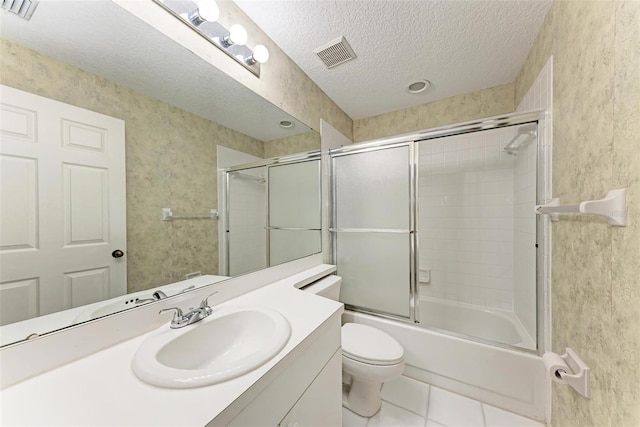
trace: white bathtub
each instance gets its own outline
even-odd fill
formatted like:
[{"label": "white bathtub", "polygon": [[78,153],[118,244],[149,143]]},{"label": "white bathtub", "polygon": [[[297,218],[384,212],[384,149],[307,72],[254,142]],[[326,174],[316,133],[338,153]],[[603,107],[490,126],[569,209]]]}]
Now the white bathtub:
[{"label": "white bathtub", "polygon": [[541,421],[547,421],[550,415],[546,413],[549,403],[550,381],[546,374],[541,357],[529,353],[496,347],[448,335],[403,322],[385,319],[346,310],[342,321],[366,324],[382,330],[393,336],[404,347],[406,364],[404,375],[487,403]]},{"label": "white bathtub", "polygon": [[535,351],[535,342],[527,333],[524,327],[514,313],[457,302],[448,301],[430,297],[420,297],[419,324],[424,327],[433,328],[478,338],[482,340],[502,343]]}]

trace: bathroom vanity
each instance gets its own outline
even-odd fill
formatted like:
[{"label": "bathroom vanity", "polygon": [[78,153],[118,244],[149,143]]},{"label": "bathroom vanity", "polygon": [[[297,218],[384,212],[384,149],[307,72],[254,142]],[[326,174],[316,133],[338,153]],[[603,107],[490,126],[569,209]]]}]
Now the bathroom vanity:
[{"label": "bathroom vanity", "polygon": [[[288,277],[212,306],[213,312],[241,307],[260,307],[280,313],[290,324],[290,336],[282,350],[260,367],[230,380],[207,386],[178,389],[152,386],[139,379],[132,370],[132,360],[147,338],[160,332],[153,330],[10,386],[0,392],[2,404],[2,425],[169,425],[192,426],[217,425],[341,425],[341,369],[340,332],[342,304],[297,289],[318,277],[333,272],[332,266],[321,266]],[[180,307],[187,308],[198,302],[204,290]],[[159,330],[168,330],[170,315],[161,315],[166,321]],[[149,313],[156,312],[162,304],[155,304],[156,308],[145,307]],[[11,369],[3,357],[1,370]],[[199,348],[185,348],[186,352],[198,352]],[[200,324],[196,323],[186,328],[198,328]],[[60,347],[59,352],[70,350]]]}]

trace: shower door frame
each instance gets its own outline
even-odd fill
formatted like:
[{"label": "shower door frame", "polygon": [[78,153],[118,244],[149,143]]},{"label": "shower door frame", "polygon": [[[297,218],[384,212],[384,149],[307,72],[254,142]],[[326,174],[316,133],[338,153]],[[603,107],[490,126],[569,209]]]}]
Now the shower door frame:
[{"label": "shower door frame", "polygon": [[335,159],[339,157],[407,146],[409,161],[409,227],[406,232],[409,236],[409,263],[410,267],[409,280],[409,317],[400,316],[378,310],[345,304],[346,308],[350,310],[373,314],[381,317],[408,322],[415,323],[419,321],[418,299],[416,275],[414,274],[417,264],[417,194],[416,145],[414,141],[406,140],[392,143],[367,143],[351,145],[329,150],[330,160],[330,170],[331,224],[329,229],[332,264],[337,265],[337,234],[343,232],[382,233],[406,234],[405,230],[373,229],[362,229],[354,230],[337,228],[336,192],[335,165]]},{"label": "shower door frame", "polygon": [[[418,142],[434,139],[537,122],[536,152],[536,204],[543,204],[551,201],[551,148],[544,139],[543,129],[548,126],[549,114],[546,110],[534,110],[520,113],[513,113],[450,125],[364,142],[329,150],[331,162],[330,174],[331,208],[331,263],[336,264],[337,245],[335,227],[337,219],[336,212],[336,186],[334,157],[338,156],[382,149],[405,145],[412,147],[410,153],[411,186],[413,186],[411,204],[412,223],[410,265],[410,293],[411,315],[410,319],[352,305],[345,305],[348,310],[390,319],[413,323],[419,323],[419,298],[417,284],[418,233],[419,229],[418,218]],[[550,337],[550,288],[551,266],[551,229],[549,216],[539,214],[536,221],[537,250],[536,256],[536,350],[530,350],[525,348],[430,327],[424,328],[452,336],[485,344],[522,352],[542,354],[549,349]]]},{"label": "shower door frame", "polygon": [[[291,155],[276,157],[249,163],[241,164],[223,169],[225,179],[223,186],[225,192],[224,197],[225,204],[223,213],[225,221],[224,236],[226,256],[225,262],[226,274],[229,275],[230,267],[230,248],[231,244],[230,239],[229,225],[230,215],[230,180],[229,175],[234,172],[262,167],[265,168],[264,178],[265,190],[265,246],[266,244],[265,260],[266,268],[270,267],[270,230],[275,229],[301,231],[299,230],[323,232],[321,227],[322,221],[322,159],[320,150],[314,150],[312,151],[299,153]],[[318,179],[320,184],[319,188],[320,224],[320,228],[314,229],[282,227],[270,227],[269,192],[269,167],[300,163],[315,160],[320,161],[319,166]],[[321,246],[320,253],[323,250]]]}]

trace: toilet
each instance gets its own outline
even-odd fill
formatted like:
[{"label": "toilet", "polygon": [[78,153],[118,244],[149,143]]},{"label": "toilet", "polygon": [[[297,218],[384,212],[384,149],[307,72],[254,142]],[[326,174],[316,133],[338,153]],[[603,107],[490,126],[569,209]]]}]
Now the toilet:
[{"label": "toilet", "polygon": [[[371,417],[379,411],[381,404],[381,389],[384,382],[394,379],[400,376],[404,368],[404,349],[395,339],[385,332],[367,325],[355,323],[345,323],[342,327],[342,361],[343,383],[343,406],[363,417]],[[342,279],[338,276],[328,276],[303,288],[303,290],[338,301]]]}]

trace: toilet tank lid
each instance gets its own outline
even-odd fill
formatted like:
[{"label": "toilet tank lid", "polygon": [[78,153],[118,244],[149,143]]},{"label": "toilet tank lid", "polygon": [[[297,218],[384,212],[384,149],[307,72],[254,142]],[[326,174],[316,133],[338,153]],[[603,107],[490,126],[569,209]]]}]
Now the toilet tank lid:
[{"label": "toilet tank lid", "polygon": [[378,329],[366,325],[354,323],[347,323],[342,326],[342,351],[345,356],[367,363],[376,364],[394,364],[399,363],[403,360],[404,354],[404,349],[395,339],[388,334]]}]

